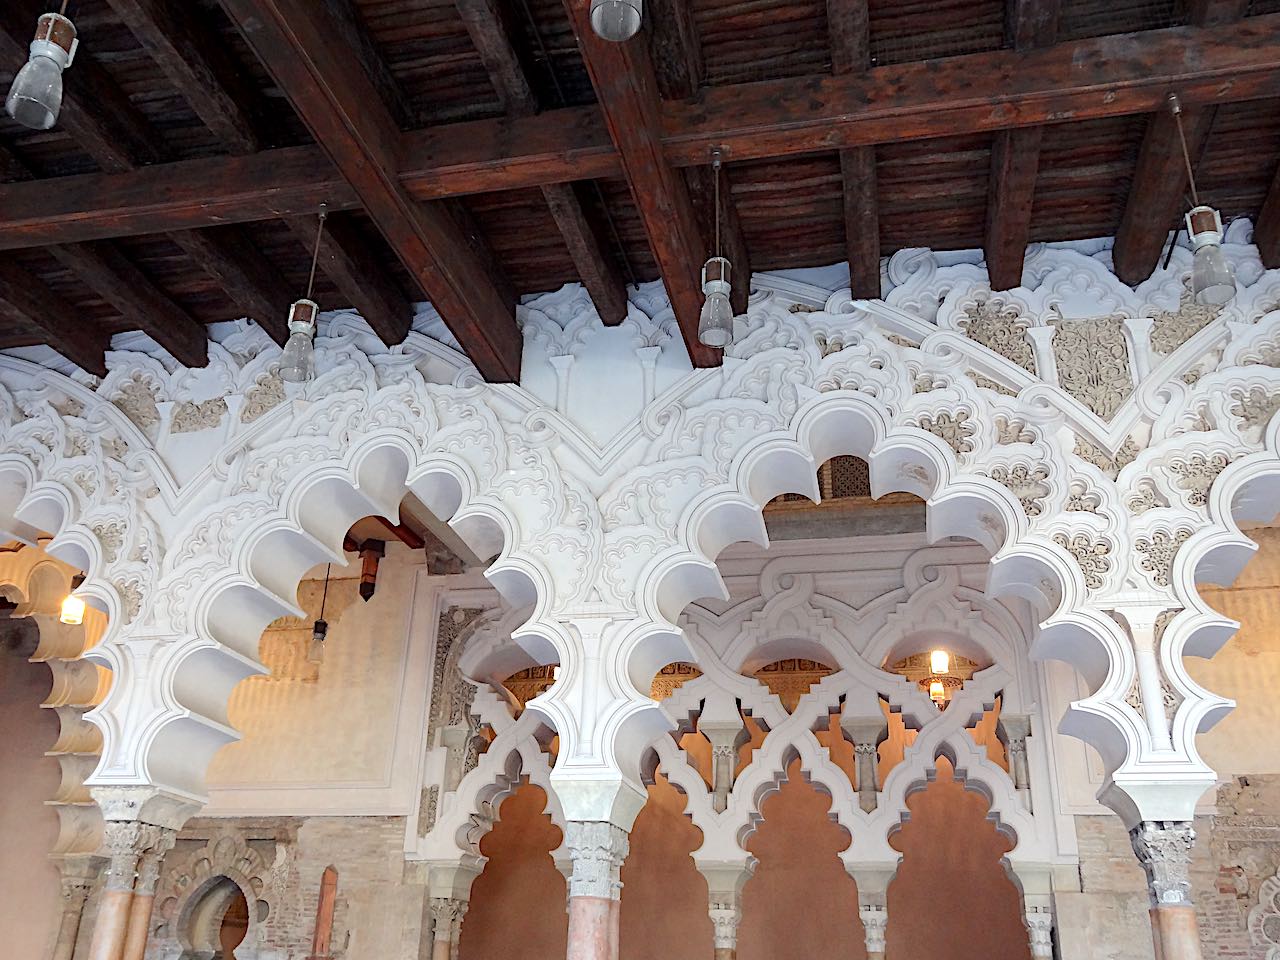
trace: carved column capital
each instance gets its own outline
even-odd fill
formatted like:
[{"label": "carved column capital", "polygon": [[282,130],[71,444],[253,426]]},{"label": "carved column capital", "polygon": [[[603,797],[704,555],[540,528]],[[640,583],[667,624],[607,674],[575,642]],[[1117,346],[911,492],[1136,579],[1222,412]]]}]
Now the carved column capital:
[{"label": "carved column capital", "polygon": [[154,839],[150,846],[141,853],[138,864],[135,894],[147,896],[154,895],[165,855],[176,843],[176,830],[154,826],[149,832]]},{"label": "carved column capital", "polygon": [[1191,823],[1184,821],[1143,821],[1129,832],[1134,851],[1146,873],[1152,906],[1188,905],[1192,903],[1189,873],[1191,854],[1195,839],[1195,832]]},{"label": "carved column capital", "polygon": [[571,854],[573,869],[569,884],[569,897],[594,897],[618,900],[621,894],[620,870],[629,850],[629,836],[626,830],[606,821],[568,821],[566,833],[566,844]]},{"label": "carved column capital", "polygon": [[1031,955],[1035,960],[1053,957],[1052,934],[1054,919],[1051,907],[1043,905],[1027,905],[1025,912],[1025,922],[1028,933]]},{"label": "carved column capital", "polygon": [[888,917],[886,904],[882,902],[861,901],[859,905],[859,915],[864,927],[864,933],[866,948],[869,955],[883,955],[886,949],[885,945]]},{"label": "carved column capital", "polygon": [[433,941],[456,942],[459,933],[462,920],[468,908],[468,901],[457,898],[432,897],[430,901],[430,908],[433,925]]},{"label": "carved column capital", "polygon": [[716,950],[736,950],[737,931],[741,918],[740,900],[736,897],[713,898],[709,904],[709,913],[714,929],[714,946]]}]

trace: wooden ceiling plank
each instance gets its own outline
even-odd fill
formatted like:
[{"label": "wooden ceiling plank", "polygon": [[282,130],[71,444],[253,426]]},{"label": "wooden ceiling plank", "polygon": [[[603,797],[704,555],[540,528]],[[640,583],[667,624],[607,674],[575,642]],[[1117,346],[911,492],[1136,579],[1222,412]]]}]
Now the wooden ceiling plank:
[{"label": "wooden ceiling plank", "polygon": [[169,79],[208,129],[232,152],[242,154],[255,152],[262,145],[255,130],[253,103],[251,92],[231,63],[219,39],[213,36],[201,37],[192,17],[197,8],[195,4],[185,4],[181,14],[170,0],[109,0],[112,9]]},{"label": "wooden ceiling plank", "polygon": [[[160,162],[163,158],[160,143],[144,117],[88,50],[80,50],[68,74],[58,123],[105,172],[120,172],[143,164]],[[6,0],[0,7],[0,62],[15,71],[28,60],[28,49],[41,9],[24,0]]]},{"label": "wooden ceiling plank", "polygon": [[1278,168],[1269,188],[1255,225],[1253,241],[1257,245],[1263,265],[1269,269],[1280,268],[1280,168]]},{"label": "wooden ceiling plank", "polygon": [[[1158,266],[1171,231],[1179,228],[1186,205],[1189,185],[1177,120],[1163,103],[1149,119],[1113,248],[1113,263],[1116,274],[1124,282],[1135,285],[1147,279]],[[1215,26],[1238,21],[1247,12],[1247,0],[1192,0],[1188,7],[1188,20],[1194,26]],[[1187,150],[1194,165],[1206,147],[1216,113],[1216,107],[1184,105],[1182,118]],[[1178,86],[1171,86],[1171,92],[1180,93]]]},{"label": "wooden ceiling plank", "polygon": [[[1163,109],[1166,95],[1176,84],[1185,106],[1280,97],[1280,13],[1209,28],[1179,28],[1065,43],[1026,52],[1002,51],[872,69],[863,75],[764,82],[704,90],[699,102],[664,104],[664,153],[675,166],[705,166],[711,145],[723,145],[732,160],[832,151],[843,146],[898,142],[1151,112]],[[0,184],[0,250],[269,219],[311,212],[326,199],[331,211],[357,208],[360,201],[317,147],[290,147],[244,157],[224,157],[169,163],[115,176],[92,174],[59,178],[57,192],[40,182]],[[398,165],[404,187],[417,199],[432,199],[620,175],[622,168],[615,148],[595,107],[573,107],[523,118],[468,121],[404,135]]]},{"label": "wooden ceiling plank", "polygon": [[168,238],[183,250],[198,267],[216,280],[226,294],[245,316],[254,320],[278,343],[283,344],[288,337],[287,318],[292,301],[281,285],[279,278],[246,234],[238,227],[223,227],[216,232],[196,230],[170,233]]},{"label": "wooden ceiling plank", "polygon": [[[318,267],[335,285],[353,308],[357,310],[383,342],[390,347],[403,342],[409,331],[414,313],[413,305],[403,293],[386,267],[370,250],[355,223],[347,214],[337,213],[328,216],[320,243]],[[310,253],[314,248],[317,224],[315,217],[291,217],[285,221],[297,239]]]},{"label": "wooden ceiling plank", "polygon": [[206,328],[153,283],[117,246],[107,241],[50,247],[48,251],[91,289],[118,310],[125,319],[151,337],[179,361],[189,367],[204,367],[208,361],[208,342]]},{"label": "wooden ceiling plank", "polygon": [[[618,325],[626,317],[628,304],[625,283],[619,270],[602,243],[572,184],[547,184],[541,188],[544,199],[562,237],[577,271],[603,322],[607,325]],[[456,0],[456,5],[506,112],[513,116],[528,116],[538,113],[538,102],[512,41],[511,27],[506,18],[507,5],[496,0]]]},{"label": "wooden ceiling plank", "polygon": [[[722,351],[702,345],[698,339],[698,322],[703,299],[700,282],[700,269],[705,253],[687,183],[665,157],[661,140],[661,104],[656,78],[643,36],[621,44],[602,40],[593,32],[588,19],[588,0],[565,0],[565,4],[611,137],[618,150],[624,173],[694,367],[719,366]],[[710,163],[709,151],[703,161]]]},{"label": "wooden ceiling plank", "polygon": [[[1043,131],[1041,126],[997,131],[993,140],[984,239],[984,252],[991,289],[1007,290],[1021,285],[1026,247],[1029,243]],[[1062,0],[1007,0],[1005,25],[1006,41],[1015,51],[1025,51],[1052,44],[1056,37]]]},{"label": "wooden ceiling plank", "polygon": [[[839,150],[842,185],[846,256],[849,269],[851,294],[860,298],[879,298],[882,294],[880,264],[879,209],[875,146],[868,145]],[[870,24],[867,0],[827,0],[827,15],[833,74],[838,75],[864,74],[870,66]]]},{"label": "wooden ceiling plank", "polygon": [[372,219],[482,374],[491,381],[518,380],[522,343],[514,318],[514,303],[500,292],[499,284],[489,275],[450,215],[439,207],[415,202],[398,178],[401,132],[355,50],[348,44],[332,12],[333,0],[318,5],[307,0],[221,0],[224,7],[314,135],[349,182]]},{"label": "wooden ceiling plank", "polygon": [[77,309],[36,277],[10,261],[0,258],[0,304],[7,312],[39,332],[50,347],[87,372],[99,376],[106,376],[105,352],[110,339],[102,329],[85,322]]}]

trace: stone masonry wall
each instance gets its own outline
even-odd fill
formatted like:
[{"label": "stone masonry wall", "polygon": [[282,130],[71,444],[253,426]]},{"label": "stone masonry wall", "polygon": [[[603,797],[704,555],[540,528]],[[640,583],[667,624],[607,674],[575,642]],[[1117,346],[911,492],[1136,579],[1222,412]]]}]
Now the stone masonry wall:
[{"label": "stone masonry wall", "polygon": [[[1218,789],[1216,815],[1196,819],[1197,840],[1192,867],[1193,894],[1197,907],[1205,960],[1267,960],[1268,946],[1252,943],[1247,927],[1248,912],[1258,903],[1262,884],[1280,869],[1280,775],[1238,777]],[[1145,881],[1121,822],[1113,816],[1077,817],[1081,892],[1057,895],[1062,960],[1149,960],[1153,958]]]}]

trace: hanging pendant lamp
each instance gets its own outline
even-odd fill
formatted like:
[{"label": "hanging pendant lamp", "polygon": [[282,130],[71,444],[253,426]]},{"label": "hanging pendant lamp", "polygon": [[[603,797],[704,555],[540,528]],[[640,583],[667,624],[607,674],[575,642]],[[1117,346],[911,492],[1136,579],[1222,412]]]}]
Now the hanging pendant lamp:
[{"label": "hanging pendant lamp", "polygon": [[35,130],[49,130],[57,122],[63,99],[63,71],[72,64],[78,45],[76,27],[65,15],[66,5],[65,0],[59,13],[45,13],[39,17],[35,36],[29,47],[29,60],[15,76],[5,103],[6,112],[18,123]]},{"label": "hanging pendant lamp", "polygon": [[714,247],[715,255],[708,259],[703,267],[701,279],[705,300],[700,315],[698,333],[699,341],[705,346],[723,349],[732,343],[734,313],[729,297],[731,289],[731,264],[721,253],[720,220],[720,201],[721,155],[718,149],[712,151],[712,162],[714,181]]},{"label": "hanging pendant lamp", "polygon": [[1169,94],[1168,103],[1176,122],[1194,207],[1186,215],[1187,232],[1193,248],[1193,257],[1190,286],[1194,300],[1199,304],[1207,306],[1223,306],[1233,298],[1236,292],[1236,280],[1234,271],[1221,249],[1223,238],[1223,226],[1220,214],[1216,209],[1200,203],[1190,156],[1183,127],[1180,101],[1176,94]]},{"label": "hanging pendant lamp", "polygon": [[279,375],[285,382],[300,383],[312,380],[315,376],[314,353],[314,340],[319,309],[318,305],[312,298],[321,241],[328,207],[322,203],[319,213],[319,219],[306,297],[293,303],[290,309],[288,323],[289,335],[280,360]]}]

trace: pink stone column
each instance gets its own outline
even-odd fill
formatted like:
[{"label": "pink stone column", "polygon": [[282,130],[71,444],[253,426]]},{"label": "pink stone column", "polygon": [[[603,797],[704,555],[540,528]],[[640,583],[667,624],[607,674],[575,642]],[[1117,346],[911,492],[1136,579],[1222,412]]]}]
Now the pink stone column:
[{"label": "pink stone column", "polygon": [[1199,960],[1203,958],[1196,914],[1190,895],[1189,866],[1196,834],[1190,822],[1143,821],[1130,831],[1135,853],[1146,871],[1152,905],[1150,911],[1156,960]]},{"label": "pink stone column", "polygon": [[156,889],[164,856],[174,844],[177,832],[170,830],[157,830],[155,842],[140,857],[122,956],[124,960],[143,960],[147,945]]},{"label": "pink stone column", "polygon": [[605,821],[569,821],[565,839],[572,859],[572,872],[569,883],[567,960],[617,960],[619,952],[619,925],[621,884],[620,869],[628,851],[628,835],[625,830]]},{"label": "pink stone column", "polygon": [[149,845],[145,839],[146,825],[136,822],[108,821],[104,829],[104,846],[109,857],[109,864],[105,886],[101,895],[87,960],[122,960],[132,903],[135,877],[142,849]]},{"label": "pink stone column", "polygon": [[78,940],[84,906],[98,870],[90,863],[90,857],[66,857],[59,865],[61,872],[62,910],[52,956],[52,960],[72,960]]}]

